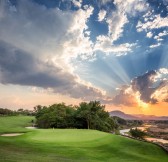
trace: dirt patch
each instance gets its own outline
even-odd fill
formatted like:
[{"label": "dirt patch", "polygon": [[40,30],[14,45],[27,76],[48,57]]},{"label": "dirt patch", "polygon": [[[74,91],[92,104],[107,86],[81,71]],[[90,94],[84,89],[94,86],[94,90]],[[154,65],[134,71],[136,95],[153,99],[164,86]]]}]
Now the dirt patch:
[{"label": "dirt patch", "polygon": [[159,128],[155,127],[151,127],[150,126],[149,131],[154,132],[161,132],[168,133],[168,128]]},{"label": "dirt patch", "polygon": [[1,136],[11,137],[14,136],[19,136],[25,133],[11,133],[9,134],[4,134],[0,135]]}]

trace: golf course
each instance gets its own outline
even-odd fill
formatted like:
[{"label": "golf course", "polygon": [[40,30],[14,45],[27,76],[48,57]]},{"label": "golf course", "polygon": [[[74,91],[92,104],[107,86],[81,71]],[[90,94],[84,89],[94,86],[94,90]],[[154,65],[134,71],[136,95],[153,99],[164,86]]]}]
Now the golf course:
[{"label": "golf course", "polygon": [[[87,162],[91,161],[116,162],[168,162],[168,154],[163,150],[159,147],[153,144],[148,143],[126,138],[121,136],[103,132],[95,130],[79,129],[28,129],[24,127],[31,126],[31,122],[35,118],[31,116],[13,116],[11,117],[0,117],[0,161],[3,162],[52,162],[77,161]],[[18,136],[3,136],[1,135],[6,134],[15,133],[23,133]]]}]

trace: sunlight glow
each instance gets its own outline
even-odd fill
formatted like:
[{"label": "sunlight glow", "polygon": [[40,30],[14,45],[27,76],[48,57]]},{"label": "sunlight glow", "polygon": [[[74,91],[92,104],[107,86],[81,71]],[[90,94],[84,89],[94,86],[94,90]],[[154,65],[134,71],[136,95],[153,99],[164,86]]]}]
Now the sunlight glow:
[{"label": "sunlight glow", "polygon": [[149,104],[148,104],[144,102],[140,99],[140,93],[138,91],[135,96],[136,96],[136,99],[139,107],[142,108],[143,111],[147,110],[149,108]]}]

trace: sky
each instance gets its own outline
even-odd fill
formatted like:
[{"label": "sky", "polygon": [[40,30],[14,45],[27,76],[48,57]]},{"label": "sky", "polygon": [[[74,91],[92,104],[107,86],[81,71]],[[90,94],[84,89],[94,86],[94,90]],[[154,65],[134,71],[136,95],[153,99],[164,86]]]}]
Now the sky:
[{"label": "sky", "polygon": [[69,0],[0,0],[0,107],[14,109],[22,108],[31,109],[38,104],[43,105],[49,105],[62,102],[70,104],[76,105],[83,101],[98,100],[105,105],[107,111],[118,110],[131,114],[142,114],[163,116],[168,115],[168,0]]}]

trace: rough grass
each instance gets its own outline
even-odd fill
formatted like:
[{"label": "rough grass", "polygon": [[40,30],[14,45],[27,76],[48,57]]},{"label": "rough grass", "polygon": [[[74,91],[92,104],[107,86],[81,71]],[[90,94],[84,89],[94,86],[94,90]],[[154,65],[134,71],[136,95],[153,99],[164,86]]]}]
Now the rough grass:
[{"label": "rough grass", "polygon": [[31,125],[31,121],[35,119],[34,117],[30,116],[7,116],[9,117],[3,116],[5,117],[0,117],[0,134],[5,133],[14,133],[12,132],[16,133],[23,132],[28,132],[29,130],[24,127],[29,126]]},{"label": "rough grass", "polygon": [[[98,131],[92,130],[66,129],[38,129],[36,130],[32,130],[28,132],[23,135],[15,137],[0,137],[0,161],[9,162],[13,162],[17,161],[22,162],[48,162],[77,161],[87,162],[89,161],[126,162],[168,162],[168,157],[167,153],[155,145],[126,138]],[[9,129],[8,132],[10,132],[10,129],[18,131],[25,130],[23,127],[33,119],[25,117],[14,117],[8,117],[5,121],[3,118],[4,124]],[[0,126],[0,132],[5,132],[3,126]],[[20,122],[16,122],[16,120],[20,120]],[[15,125],[15,128],[11,127],[11,126]],[[2,120],[0,117],[0,123]],[[15,118],[15,122],[13,121]]]}]

